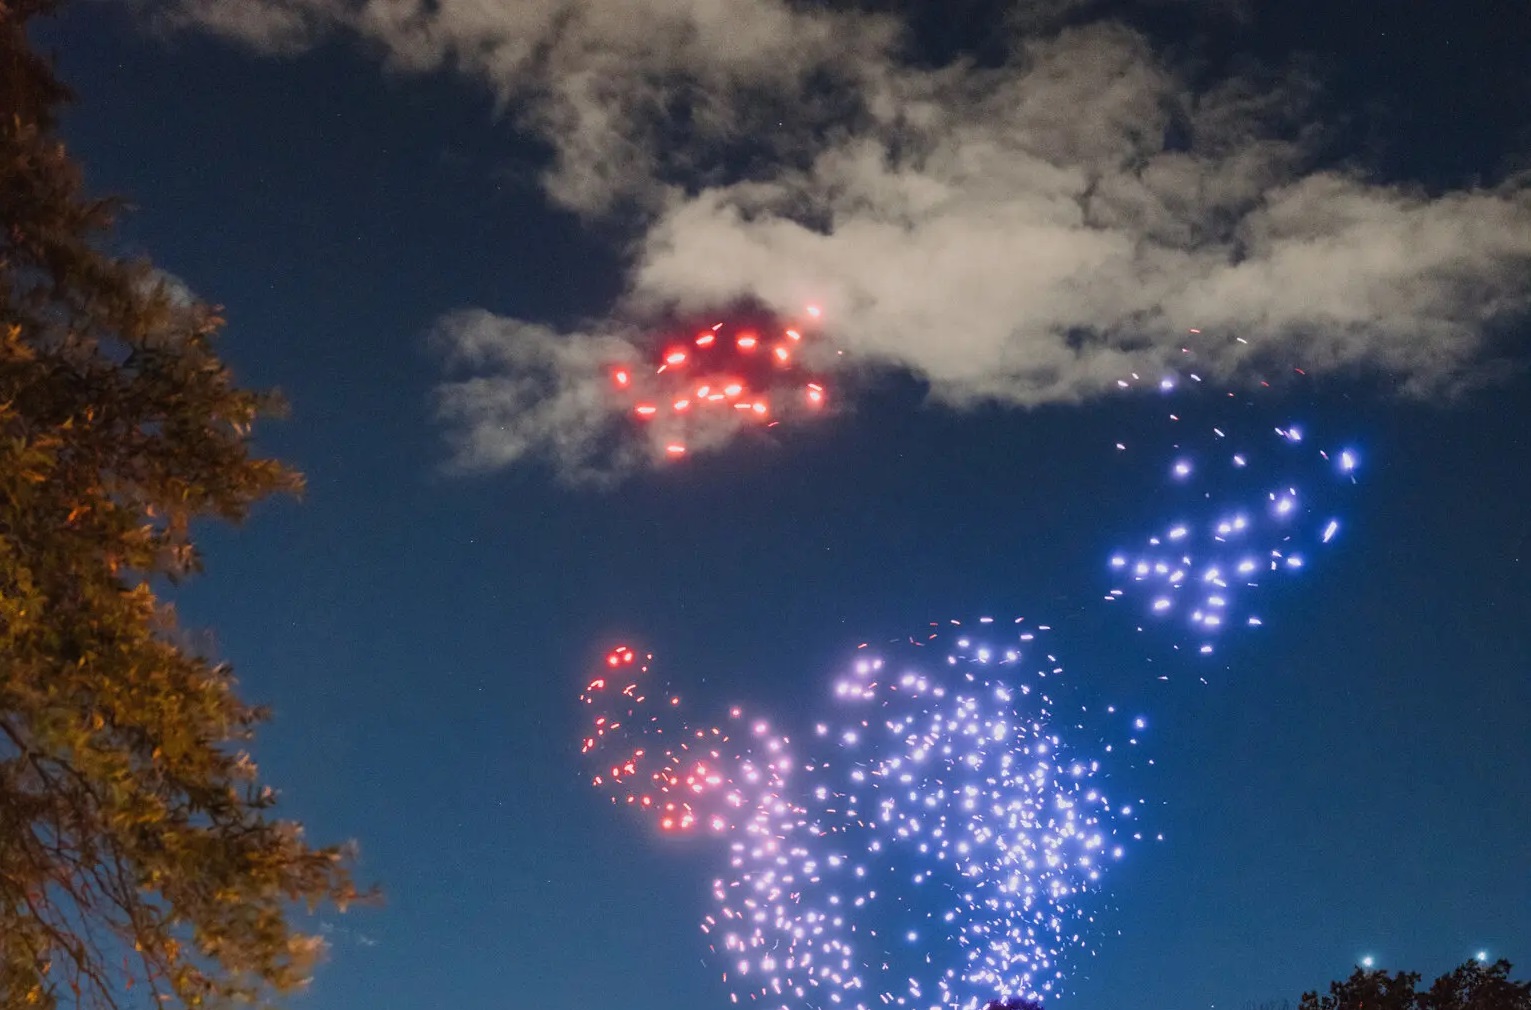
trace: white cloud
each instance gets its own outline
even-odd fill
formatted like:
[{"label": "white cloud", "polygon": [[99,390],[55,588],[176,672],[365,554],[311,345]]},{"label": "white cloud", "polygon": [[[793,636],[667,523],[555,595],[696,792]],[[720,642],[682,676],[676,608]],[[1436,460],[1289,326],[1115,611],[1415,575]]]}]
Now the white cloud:
[{"label": "white cloud", "polygon": [[251,47],[267,55],[295,55],[308,49],[333,22],[336,5],[312,0],[259,0],[250,3],[228,2],[172,4],[162,5],[150,0],[134,0],[140,7],[147,7],[155,13],[158,26],[172,30],[195,28]]},{"label": "white cloud", "polygon": [[[606,210],[617,199],[653,199],[665,174],[695,168],[698,147],[738,139],[787,108],[800,111],[814,103],[815,73],[852,77],[864,66],[878,67],[897,37],[896,23],[884,18],[801,9],[777,0],[443,0],[135,0],[162,28],[201,28],[270,55],[287,55],[339,32],[352,35],[382,54],[385,64],[397,72],[424,72],[450,67],[494,94],[524,127],[540,132],[555,147],[556,163],[544,179],[549,194],[564,205],[590,211]],[[690,132],[685,145],[667,143],[683,105]]]},{"label": "white cloud", "polygon": [[576,480],[599,480],[639,461],[638,446],[619,437],[609,377],[609,366],[632,357],[632,347],[616,337],[557,333],[551,329],[475,310],[456,313],[439,322],[433,339],[452,371],[466,373],[440,387],[439,414],[455,435],[455,465],[462,470],[490,470],[525,458],[543,456],[555,461],[564,475]]},{"label": "white cloud", "polygon": [[[901,59],[898,27],[890,19],[763,0],[438,0],[180,0],[167,14],[276,53],[330,30],[358,35],[403,71],[451,66],[493,92],[558,154],[544,181],[551,200],[595,216],[622,202],[647,209],[618,318],[715,307],[747,297],[787,313],[814,299],[827,308],[830,338],[850,362],[892,363],[929,379],[938,398],[1031,404],[1086,399],[1126,373],[1168,363],[1192,326],[1231,338],[1204,346],[1199,368],[1235,381],[1271,364],[1387,373],[1417,393],[1469,382],[1485,364],[1484,333],[1526,309],[1531,252],[1531,179],[1430,196],[1318,166],[1299,122],[1310,80],[1276,87],[1242,78],[1197,93],[1142,35],[1112,22],[1045,32],[1035,25],[1077,18],[1090,4],[1063,0],[1016,8],[1026,30],[1005,67],[920,67]],[[472,377],[447,388],[445,404],[462,432],[465,461],[489,467],[543,452],[584,473],[610,460],[611,410],[592,365],[618,337],[556,333],[524,323],[481,316],[448,322],[449,344],[479,363]],[[619,463],[651,458],[651,446],[629,447]]]},{"label": "white cloud", "polygon": [[[677,199],[651,227],[634,269],[634,298],[641,303],[717,304],[746,294],[788,311],[809,294],[825,305],[846,352],[902,365],[933,380],[938,395],[957,401],[981,398],[1027,404],[1087,396],[1133,370],[1153,369],[1177,357],[1182,336],[1192,327],[1246,338],[1205,347],[1200,368],[1233,377],[1245,366],[1276,361],[1316,371],[1362,366],[1396,373],[1421,390],[1462,379],[1475,369],[1485,326],[1525,307],[1531,250],[1531,190],[1522,183],[1431,198],[1331,171],[1302,175],[1303,144],[1249,132],[1251,96],[1238,87],[1193,100],[1131,33],[1090,28],[1030,46],[1028,57],[959,102],[948,95],[918,128],[860,131],[821,151],[810,168]],[[1195,141],[1189,150],[1167,150],[1161,139],[1170,116],[1184,117]]]}]

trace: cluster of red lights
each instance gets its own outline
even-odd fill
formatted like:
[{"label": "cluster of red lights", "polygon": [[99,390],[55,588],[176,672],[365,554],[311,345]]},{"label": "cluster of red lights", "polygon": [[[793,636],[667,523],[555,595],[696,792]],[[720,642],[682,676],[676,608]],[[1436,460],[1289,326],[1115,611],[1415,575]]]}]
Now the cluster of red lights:
[{"label": "cluster of red lights", "polygon": [[[809,409],[823,408],[827,398],[823,383],[802,378],[795,373],[803,332],[789,326],[776,339],[764,339],[757,330],[741,329],[728,338],[721,322],[696,334],[689,344],[673,343],[664,347],[652,371],[624,365],[612,369],[612,382],[617,389],[640,397],[632,408],[633,417],[642,422],[686,418],[694,412],[731,411],[745,421],[773,426],[785,394]],[[667,455],[680,456],[686,453],[685,442],[676,438],[664,445]],[[809,306],[807,315],[816,320],[822,313],[816,306]]]},{"label": "cluster of red lights", "polygon": [[[653,814],[661,831],[684,832],[697,827],[703,816],[692,805],[705,795],[728,785],[715,764],[721,755],[715,748],[726,743],[728,738],[719,727],[682,730],[675,735],[679,743],[655,753],[640,745],[624,752],[592,779],[593,786],[615,790],[613,799]],[[581,699],[587,704],[609,706],[615,701],[615,708],[593,719],[589,735],[583,740],[582,753],[589,755],[603,744],[604,738],[628,725],[628,734],[644,728],[658,737],[666,735],[656,717],[646,711],[647,697],[635,679],[649,672],[631,648],[621,645],[606,655],[605,665],[619,678],[625,668],[638,667],[627,675],[635,678],[611,696],[612,683],[605,675],[591,681]],[[716,832],[726,829],[727,821],[716,813],[706,818],[708,828]],[[678,696],[665,697],[664,706],[674,708],[681,704]]]}]

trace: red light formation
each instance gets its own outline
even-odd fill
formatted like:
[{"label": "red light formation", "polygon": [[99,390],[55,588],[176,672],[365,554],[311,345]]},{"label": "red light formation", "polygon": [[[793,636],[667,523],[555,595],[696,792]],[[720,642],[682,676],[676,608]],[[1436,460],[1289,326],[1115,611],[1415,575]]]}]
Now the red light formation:
[{"label": "red light formation", "polygon": [[608,792],[614,803],[644,811],[663,833],[683,833],[703,828],[718,834],[731,828],[746,807],[745,784],[730,774],[729,768],[752,774],[752,767],[737,743],[733,743],[730,724],[742,718],[739,710],[730,711],[727,724],[699,727],[687,724],[680,713],[681,698],[652,683],[651,656],[639,657],[631,647],[619,646],[607,653],[602,671],[590,681],[580,699],[590,715],[580,752],[593,762],[592,785]]},{"label": "red light formation", "polygon": [[[647,365],[634,362],[619,364],[610,371],[613,388],[625,399],[634,419],[650,427],[653,452],[661,458],[679,459],[697,444],[716,444],[724,433],[750,423],[772,428],[783,418],[824,408],[828,395],[820,378],[809,373],[800,361],[805,338],[802,327],[790,326],[769,337],[754,327],[729,330],[720,322],[685,341],[666,341]],[[811,305],[806,312],[810,319],[820,318],[820,309]]]}]

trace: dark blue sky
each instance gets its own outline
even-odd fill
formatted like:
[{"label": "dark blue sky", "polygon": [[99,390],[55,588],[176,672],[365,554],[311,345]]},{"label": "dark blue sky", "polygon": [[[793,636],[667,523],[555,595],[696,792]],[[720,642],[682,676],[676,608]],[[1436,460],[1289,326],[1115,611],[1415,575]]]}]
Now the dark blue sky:
[{"label": "dark blue sky", "polygon": [[[196,36],[150,39],[115,5],[77,4],[43,34],[82,100],[65,125],[94,189],[132,195],[126,239],[227,309],[226,355],[246,383],[283,389],[293,414],[264,428],[260,444],[307,473],[307,499],[266,507],[240,532],[208,531],[208,574],[180,596],[186,622],[212,629],[248,693],[276,710],[258,748],[264,770],[315,840],[359,839],[362,875],[384,885],[387,905],[336,919],[335,954],[299,1006],[322,1010],[500,1007],[566,1010],[610,1000],[633,1010],[723,1006],[695,927],[706,898],[696,845],[664,846],[605,808],[579,772],[575,699],[591,661],[617,637],[643,641],[707,697],[789,712],[821,689],[856,643],[942,617],[999,610],[1055,619],[1073,665],[1153,715],[1157,844],[1140,847],[1114,877],[1110,929],[1075,977],[1070,1006],[1138,1010],[1240,1006],[1321,986],[1370,953],[1385,965],[1435,972],[1483,950],[1531,964],[1531,384],[1523,374],[1455,403],[1400,401],[1371,386],[1327,381],[1289,404],[1315,427],[1352,433],[1370,463],[1342,544],[1268,612],[1267,627],[1194,673],[1156,682],[1138,645],[1100,614],[1112,533],[1146,526],[1149,484],[1118,469],[1108,447],[1142,418],[1131,403],[954,413],[921,405],[897,383],[847,415],[598,491],[565,489],[535,464],[486,477],[444,477],[445,448],[430,407],[440,368],[423,337],[441,313],[469,305],[551,322],[599,314],[621,288],[613,244],[547,204],[527,178],[541,155],[495,119],[488,99],[452,78],[390,76],[362,49],[340,41],[293,60],[264,60]],[[1309,51],[1330,80],[1324,108],[1351,117],[1336,142],[1384,176],[1443,186],[1500,171],[1531,149],[1524,10],[1481,1],[1421,15],[1357,4],[1287,4],[1283,16],[1203,30],[1196,44],[1276,61]],[[1154,29],[1189,47],[1190,28],[1161,13]],[[1525,330],[1505,335],[1524,364]]]}]

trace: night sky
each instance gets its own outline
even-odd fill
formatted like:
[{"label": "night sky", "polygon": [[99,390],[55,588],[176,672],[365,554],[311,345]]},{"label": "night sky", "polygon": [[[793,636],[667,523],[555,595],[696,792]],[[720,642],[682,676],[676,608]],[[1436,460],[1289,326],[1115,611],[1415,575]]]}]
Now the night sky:
[{"label": "night sky", "polygon": [[[1156,834],[1114,870],[1095,954],[1074,961],[1065,1006],[1123,1010],[1236,1007],[1323,987],[1369,955],[1381,966],[1438,973],[1484,950],[1531,968],[1531,400],[1524,305],[1531,256],[1511,233],[1530,218],[1524,183],[1505,182],[1531,153],[1531,19],[1521,4],[1468,0],[1447,6],[1285,3],[1277,13],[1188,0],[1124,9],[1059,4],[1064,19],[1127,18],[1148,46],[1195,81],[1312,78],[1303,124],[1323,124],[1314,159],[1438,200],[1469,186],[1498,186],[1505,203],[1459,236],[1465,250],[1428,263],[1399,308],[1369,288],[1360,309],[1387,321],[1348,328],[1344,354],[1270,323],[1283,361],[1330,354],[1334,364],[1260,402],[1358,447],[1366,461],[1340,536],[1306,574],[1266,600],[1264,628],[1231,637],[1213,657],[1171,657],[1101,602],[1115,543],[1156,523],[1156,474],[1123,465],[1112,444],[1160,419],[1164,404],[1113,395],[1082,373],[1049,394],[977,392],[984,359],[941,375],[942,336],[858,332],[849,317],[893,318],[899,302],[871,286],[827,315],[826,338],[886,366],[840,412],[594,484],[571,477],[569,460],[537,449],[466,475],[448,465],[462,445],[435,409],[445,370],[436,321],[466,307],[582,335],[633,312],[638,289],[707,309],[711,280],[675,281],[684,253],[642,260],[643,196],[603,218],[586,197],[542,183],[550,146],[465,69],[407,66],[374,34],[344,26],[284,49],[187,27],[145,20],[172,8],[214,23],[221,5],[75,3],[39,35],[81,97],[64,126],[94,190],[131,196],[122,239],[228,312],[224,352],[245,384],[283,390],[291,417],[264,425],[258,444],[308,475],[306,499],[267,505],[240,531],[206,530],[207,574],[177,596],[185,623],[209,629],[249,696],[274,708],[256,754],[313,841],[359,840],[361,876],[387,891],[383,907],[324,917],[333,955],[297,1006],[318,1010],[460,1007],[698,1009],[728,1005],[696,926],[707,905],[706,841],[660,839],[590,790],[579,756],[578,692],[608,646],[641,643],[704,702],[798,716],[865,641],[901,636],[943,618],[999,612],[1054,622],[1072,671],[1151,719],[1152,774],[1141,779]],[[962,2],[910,29],[909,64],[1004,59],[1003,5]],[[1483,339],[1434,358],[1430,343],[1456,339],[1408,321],[1434,312],[1464,326],[1464,300],[1510,306],[1469,321]],[[726,183],[783,152],[720,151]],[[749,293],[780,304],[802,262],[776,250],[782,280]],[[1177,341],[1184,319],[1166,309],[1153,345]],[[824,253],[827,303],[837,272],[855,250]],[[1226,320],[1276,317],[1228,296]],[[1080,300],[1101,305],[1111,278],[1080,284]],[[1318,296],[1289,286],[1271,303],[1301,306]],[[942,309],[945,295],[912,302],[911,314]],[[269,10],[347,8],[309,0]]]}]

